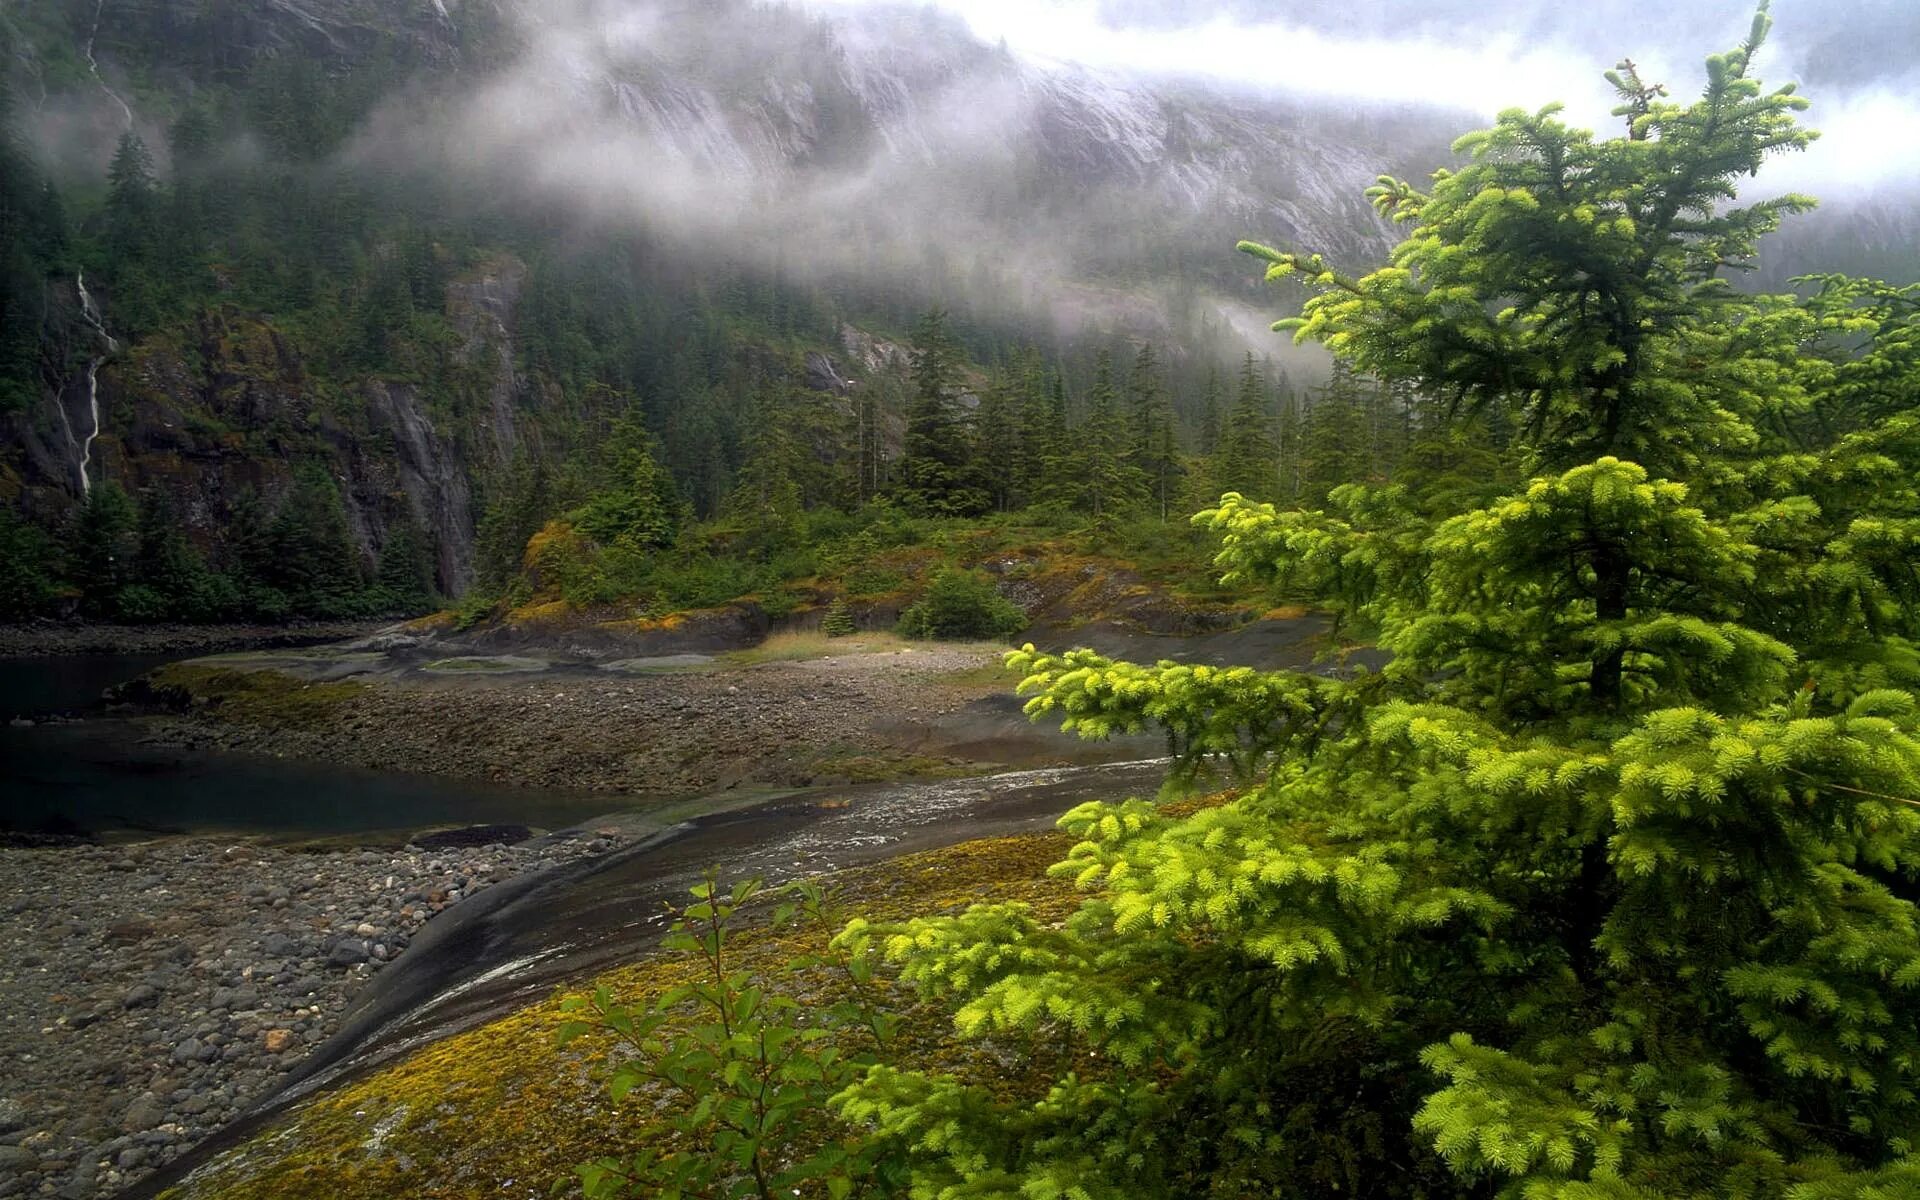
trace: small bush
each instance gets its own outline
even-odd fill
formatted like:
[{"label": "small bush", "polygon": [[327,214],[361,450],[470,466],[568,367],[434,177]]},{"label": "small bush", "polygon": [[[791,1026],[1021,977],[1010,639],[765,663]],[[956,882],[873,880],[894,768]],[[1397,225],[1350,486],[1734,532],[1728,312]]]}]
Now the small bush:
[{"label": "small bush", "polygon": [[999,595],[991,578],[982,572],[950,569],[937,572],[922,599],[902,613],[898,628],[904,636],[927,639],[975,639],[1008,640],[1028,623],[1023,609]]}]

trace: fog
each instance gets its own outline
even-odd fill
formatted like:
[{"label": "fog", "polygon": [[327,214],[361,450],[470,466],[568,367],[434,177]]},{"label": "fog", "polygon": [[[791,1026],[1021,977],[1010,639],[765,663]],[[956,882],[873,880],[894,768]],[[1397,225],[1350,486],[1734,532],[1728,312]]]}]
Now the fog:
[{"label": "fog", "polygon": [[[1279,349],[1247,316],[1281,303],[1232,244],[1243,237],[1316,249],[1357,270],[1382,257],[1395,239],[1360,196],[1381,172],[1422,178],[1447,160],[1449,142],[1503,108],[1566,101],[1569,120],[1606,130],[1617,123],[1601,72],[1626,54],[1681,100],[1699,91],[1704,56],[1737,43],[1752,16],[1749,0],[1596,0],[1579,6],[1518,0],[1010,0],[939,0],[917,7],[866,0],[801,0],[801,5],[699,0],[382,0],[451,32],[472,11],[499,3],[517,48],[501,68],[461,75],[456,89],[401,87],[341,152],[347,164],[425,173],[490,201],[520,202],[578,231],[581,246],[606,227],[639,227],[690,255],[719,254],[806,278],[895,286],[936,301],[998,308],[1064,334],[1090,327],[1190,340],[1203,323],[1228,343]],[[1803,119],[1823,135],[1808,152],[1778,156],[1747,195],[1807,190],[1829,203],[1802,248],[1823,253],[1848,228],[1904,231],[1920,166],[1920,19],[1910,0],[1777,0],[1775,33],[1755,72],[1767,83],[1802,82],[1814,106]],[[105,96],[84,90],[34,99],[31,119],[52,161],[102,163],[122,123]],[[345,0],[262,0],[263,21],[283,7],[302,21],[354,18]],[[145,112],[139,126],[159,150],[164,126]]]},{"label": "fog", "polygon": [[[1739,43],[1754,13],[1751,0],[1596,0],[1578,5],[1489,0],[1295,2],[1186,0],[932,0],[965,21],[975,35],[1038,59],[1071,59],[1088,65],[1189,77],[1272,94],[1447,105],[1490,117],[1505,107],[1566,102],[1570,120],[1595,128],[1609,127],[1614,99],[1599,70],[1629,56],[1681,99],[1698,91],[1703,56]],[[1784,159],[1768,175],[1769,186],[1849,192],[1905,184],[1920,179],[1920,9],[1907,0],[1776,0],[1774,29],[1756,71],[1768,84],[1799,83],[1814,103],[1805,120],[1823,135],[1811,151]]]},{"label": "fog", "polygon": [[[1381,171],[1422,176],[1445,159],[1447,141],[1504,107],[1566,101],[1569,120],[1605,129],[1617,122],[1601,71],[1627,54],[1682,100],[1699,89],[1704,55],[1738,43],[1752,15],[1747,0],[1609,0],[1583,8],[1499,0],[1407,4],[1093,0],[939,0],[920,9],[861,0],[809,0],[807,7],[611,0],[552,0],[515,9],[523,54],[449,105],[392,104],[351,149],[355,158],[449,171],[593,223],[634,223],[690,245],[766,261],[803,276],[913,279],[939,299],[1012,305],[1069,327],[1113,323],[1152,336],[1175,320],[1170,291],[1201,289],[1218,301],[1195,305],[1240,341],[1253,271],[1230,247],[1242,235],[1308,246],[1361,266],[1392,243],[1358,194]],[[1840,201],[1887,196],[1920,177],[1920,74],[1900,49],[1920,19],[1876,0],[1780,0],[1774,36],[1755,72],[1770,84],[1811,80],[1808,124],[1822,132],[1812,151],[1776,157],[1749,196],[1799,189]],[[1878,32],[1863,56],[1857,34]]]}]

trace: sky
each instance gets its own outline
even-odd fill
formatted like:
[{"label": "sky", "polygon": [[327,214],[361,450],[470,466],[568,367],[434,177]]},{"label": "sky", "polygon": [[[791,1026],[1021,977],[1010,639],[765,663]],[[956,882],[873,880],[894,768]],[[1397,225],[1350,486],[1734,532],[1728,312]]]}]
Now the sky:
[{"label": "sky", "polygon": [[[1565,101],[1570,119],[1600,129],[1612,125],[1610,91],[1599,73],[1626,54],[1683,99],[1698,89],[1705,55],[1738,44],[1753,14],[1751,0],[1210,0],[929,0],[964,21],[977,36],[1037,62],[1071,62],[1140,75],[1194,78],[1233,88],[1357,101],[1439,104],[1489,117],[1504,108]],[[1770,186],[1830,193],[1838,186],[1874,189],[1920,182],[1920,0],[1774,0],[1774,31],[1757,69],[1764,82],[1799,82],[1815,106],[1803,118],[1823,135],[1811,151],[1781,159],[1766,174]],[[824,9],[865,0],[815,0]]]}]

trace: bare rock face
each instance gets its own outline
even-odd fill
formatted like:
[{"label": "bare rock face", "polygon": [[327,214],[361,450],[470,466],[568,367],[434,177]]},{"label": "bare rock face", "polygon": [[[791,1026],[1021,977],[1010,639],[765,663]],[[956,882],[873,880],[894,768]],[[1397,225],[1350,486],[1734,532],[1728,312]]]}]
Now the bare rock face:
[{"label": "bare rock face", "polygon": [[369,417],[375,431],[391,436],[394,452],[393,466],[413,519],[428,532],[436,549],[436,575],[440,588],[448,594],[459,594],[470,584],[473,574],[473,536],[475,523],[467,464],[462,461],[455,446],[439,433],[424,411],[418,391],[410,385],[370,380],[365,391]]},{"label": "bare rock face", "polygon": [[481,365],[488,369],[487,404],[488,426],[495,462],[508,460],[519,441],[513,405],[523,386],[514,368],[514,326],[527,268],[518,260],[504,255],[476,277],[454,281],[447,289],[447,314],[464,341],[459,353],[463,365]]}]

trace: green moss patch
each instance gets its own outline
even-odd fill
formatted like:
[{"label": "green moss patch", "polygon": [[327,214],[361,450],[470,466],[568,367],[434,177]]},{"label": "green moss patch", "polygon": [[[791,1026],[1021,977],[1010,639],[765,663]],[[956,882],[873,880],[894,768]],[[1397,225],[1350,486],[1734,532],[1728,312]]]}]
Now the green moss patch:
[{"label": "green moss patch", "polygon": [[365,685],[349,681],[316,683],[271,670],[248,671],[193,663],[177,663],[162,667],[145,678],[146,689],[159,700],[179,706],[205,709],[226,720],[269,728],[305,727],[323,719],[366,691]]},{"label": "green moss patch", "polygon": [[[268,1196],[283,1200],[388,1200],[392,1198],[543,1197],[582,1160],[631,1149],[633,1122],[607,1100],[603,1087],[608,1045],[591,1037],[556,1050],[561,993],[498,1020],[422,1048],[391,1067],[307,1102],[251,1141],[221,1156],[165,1196],[178,1200],[232,1200]],[[847,907],[881,921],[960,910],[985,898],[1028,901],[1044,921],[1062,919],[1078,901],[1074,891],[1044,878],[1045,867],[1063,857],[1070,840],[1059,834],[1043,834],[976,841],[840,873],[834,879]],[[981,1070],[1004,1073],[1004,1065],[978,1045],[949,1038],[945,1013],[912,1005],[899,998],[909,1020],[899,1043],[907,1058],[962,1071],[977,1057]],[[744,928],[729,949],[739,964],[767,978],[783,974],[782,965],[796,955],[823,949],[827,933],[817,926],[785,930]],[[609,973],[582,988],[605,986],[626,1003],[640,1002],[689,979],[699,964],[686,956],[661,955]]]}]

